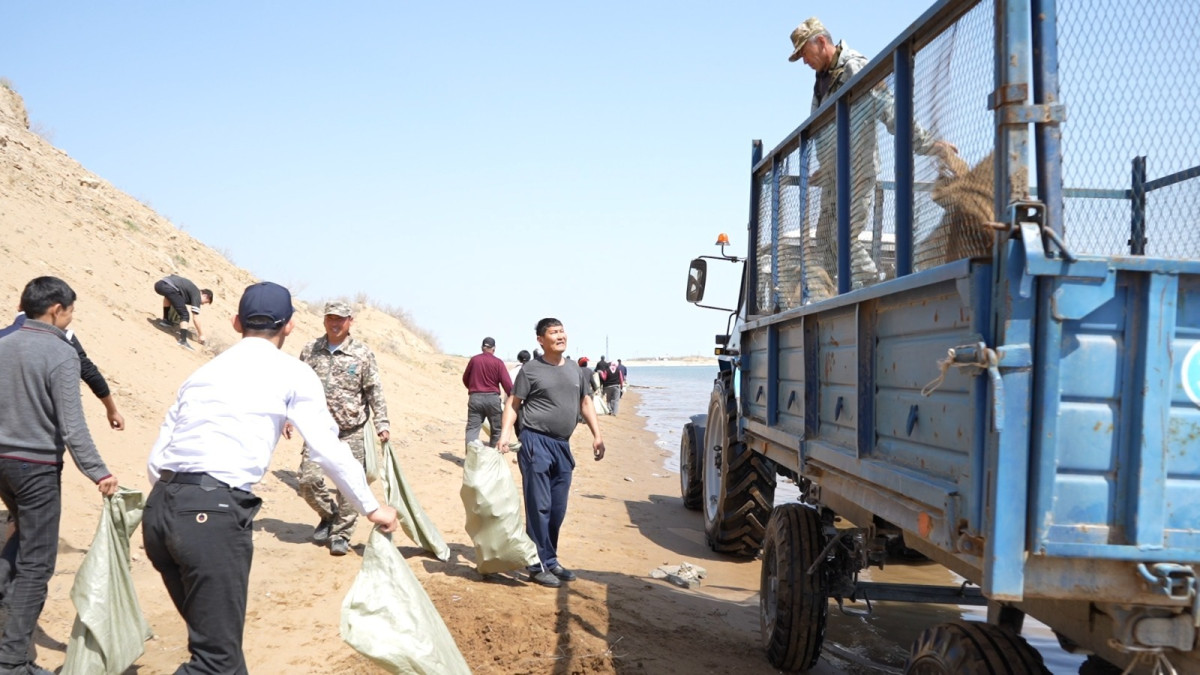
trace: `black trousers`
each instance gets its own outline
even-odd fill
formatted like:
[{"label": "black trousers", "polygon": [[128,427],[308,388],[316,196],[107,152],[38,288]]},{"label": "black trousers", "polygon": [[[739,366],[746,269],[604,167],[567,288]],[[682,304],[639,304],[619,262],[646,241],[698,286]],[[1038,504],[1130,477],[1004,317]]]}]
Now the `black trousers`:
[{"label": "black trousers", "polygon": [[186,304],[186,299],[181,291],[170,285],[165,279],[157,281],[154,287],[156,293],[162,296],[170,303],[171,307],[179,316],[181,321],[190,321],[190,313]]},{"label": "black trousers", "polygon": [[61,466],[32,463],[14,459],[0,458],[0,498],[17,523],[17,531],[4,547],[0,567],[8,615],[0,643],[0,666],[12,667],[27,663],[29,645],[47,596],[48,583],[54,572],[56,564],[61,506]]},{"label": "black trousers", "polygon": [[160,481],[154,486],[146,503],[143,520],[143,539],[147,556],[161,576],[174,605],[186,622],[191,660],[177,668],[175,674],[238,675],[248,673],[242,648],[250,568],[253,554],[252,525],[262,501],[251,493],[236,489]]}]

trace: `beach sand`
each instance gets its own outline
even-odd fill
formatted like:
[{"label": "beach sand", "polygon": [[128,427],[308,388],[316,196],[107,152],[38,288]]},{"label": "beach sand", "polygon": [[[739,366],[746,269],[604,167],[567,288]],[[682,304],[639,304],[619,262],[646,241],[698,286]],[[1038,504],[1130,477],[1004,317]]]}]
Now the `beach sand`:
[{"label": "beach sand", "polygon": [[[459,494],[467,393],[459,381],[466,359],[440,354],[395,317],[359,304],[353,334],[376,350],[391,416],[393,444],[408,480],[455,554],[449,564],[436,561],[398,534],[396,540],[475,673],[773,673],[757,645],[758,562],[716,557],[704,543],[700,514],[682,508],[677,476],[662,469],[663,453],[634,411],[638,397],[634,389],[622,416],[600,418],[609,453],[602,462],[592,462],[587,429],[572,439],[579,459],[560,551],[564,564],[578,571],[580,579],[555,591],[514,579],[484,583],[475,572]],[[194,370],[239,338],[230,325],[241,290],[256,278],[29,131],[21,98],[0,86],[0,309],[0,324],[15,312],[22,287],[34,276],[53,275],[66,279],[79,294],[73,328],[109,383],[128,427],[123,431],[108,430],[102,405],[82,386],[85,411],[100,452],[123,486],[149,492],[144,463],[179,384]],[[254,490],[265,501],[257,519],[244,648],[251,673],[380,673],[340,639],[340,604],[358,571],[369,525],[360,519],[351,555],[337,559],[308,540],[317,518],[295,491],[301,441],[282,441],[264,480]],[[35,638],[38,662],[49,669],[61,666],[75,613],[68,594],[99,521],[102,499],[68,459],[62,478],[64,502],[58,564]],[[142,549],[140,530],[131,543],[136,592],[154,634],[131,673],[165,674],[187,659],[185,628]],[[194,352],[179,349],[172,338],[152,326],[162,309],[153,282],[176,272],[216,291],[216,301],[201,315],[209,345]],[[655,567],[687,561],[706,567],[709,575],[700,590],[685,590],[648,576]],[[322,333],[320,307],[297,302],[296,329],[283,349],[292,355]],[[294,278],[273,280],[302,287],[305,271],[297,270]]]}]

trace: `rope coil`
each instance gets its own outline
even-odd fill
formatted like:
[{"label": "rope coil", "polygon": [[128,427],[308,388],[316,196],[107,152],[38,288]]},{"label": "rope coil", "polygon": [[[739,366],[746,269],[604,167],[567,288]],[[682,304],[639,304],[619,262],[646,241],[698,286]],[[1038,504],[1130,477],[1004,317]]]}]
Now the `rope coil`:
[{"label": "rope coil", "polygon": [[989,348],[983,342],[972,345],[961,345],[947,350],[947,357],[938,361],[938,375],[921,389],[922,396],[928,397],[942,385],[947,374],[951,367],[966,369],[972,369],[987,370],[995,367],[998,363],[998,357],[995,351]]}]

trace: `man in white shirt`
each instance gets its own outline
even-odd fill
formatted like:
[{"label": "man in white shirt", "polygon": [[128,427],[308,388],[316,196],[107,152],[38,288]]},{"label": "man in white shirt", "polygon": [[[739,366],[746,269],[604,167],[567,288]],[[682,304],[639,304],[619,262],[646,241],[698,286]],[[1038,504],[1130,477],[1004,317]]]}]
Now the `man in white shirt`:
[{"label": "man in white shirt", "polygon": [[385,532],[394,532],[398,525],[395,509],[378,503],[368,487],[362,466],[339,439],[318,377],[310,367],[279,350],[293,328],[291,294],[280,285],[264,282],[247,287],[232,325],[243,339],[196,371],[181,385],[176,402],[169,410],[148,460],[148,475],[154,485],[146,504],[143,525],[144,548],[188,627],[190,661],[179,668],[179,673],[246,674],[242,643],[253,542],[253,519],[262,501],[249,491],[264,475],[285,423],[294,423],[309,444],[311,459],[321,466],[354,507]]}]

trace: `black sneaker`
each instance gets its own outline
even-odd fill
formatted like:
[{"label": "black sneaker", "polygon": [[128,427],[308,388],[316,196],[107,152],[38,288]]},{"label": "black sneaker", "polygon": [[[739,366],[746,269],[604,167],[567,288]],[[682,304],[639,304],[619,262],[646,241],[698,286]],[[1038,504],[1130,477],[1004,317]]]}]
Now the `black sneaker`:
[{"label": "black sneaker", "polygon": [[315,528],[312,537],[312,541],[317,544],[324,545],[328,543],[330,539],[333,521],[333,517],[325,519],[322,519]]},{"label": "black sneaker", "polygon": [[530,581],[546,587],[557,588],[561,586],[561,580],[549,571],[542,571],[536,573],[530,572]]},{"label": "black sneaker", "polygon": [[55,675],[52,671],[42,668],[31,662],[15,666],[7,666],[0,664],[0,675]]},{"label": "black sneaker", "polygon": [[348,540],[340,538],[330,540],[330,555],[335,556],[345,556],[349,551],[349,547]]},{"label": "black sneaker", "polygon": [[566,582],[574,581],[577,577],[575,573],[559,565],[557,565],[549,569],[550,573],[559,579]]}]

